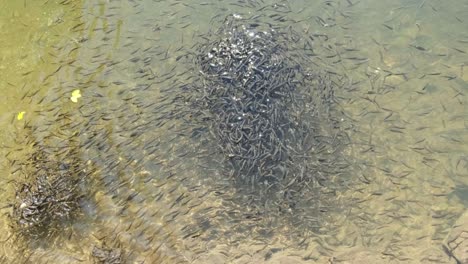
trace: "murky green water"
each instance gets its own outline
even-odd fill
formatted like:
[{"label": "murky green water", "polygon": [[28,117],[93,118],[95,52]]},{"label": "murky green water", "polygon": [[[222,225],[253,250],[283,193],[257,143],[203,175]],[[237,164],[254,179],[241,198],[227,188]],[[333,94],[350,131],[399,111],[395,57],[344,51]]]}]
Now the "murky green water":
[{"label": "murky green water", "polygon": [[[333,70],[349,77],[350,85],[336,93],[342,115],[349,117],[347,124],[351,145],[345,149],[351,166],[344,179],[331,180],[348,184],[334,189],[332,197],[323,190],[322,199],[310,203],[329,210],[297,214],[255,215],[257,205],[243,203],[249,200],[239,195],[221,173],[219,160],[209,142],[189,140],[185,123],[168,117],[179,110],[172,102],[180,94],[179,86],[190,82],[190,76],[195,74],[181,57],[200,39],[196,36],[218,28],[223,17],[230,14],[268,14],[269,1],[157,1],[153,0],[131,1],[15,1],[0,1],[0,87],[3,91],[0,103],[0,165],[2,181],[2,245],[0,253],[3,263],[92,263],[91,250],[102,242],[122,249],[129,263],[457,263],[443,248],[456,222],[467,233],[467,224],[458,220],[468,209],[468,112],[466,108],[468,87],[468,4],[455,1],[326,1],[322,2],[292,1],[284,17],[298,22],[291,24],[295,31],[327,35],[332,49],[340,52],[333,60]],[[30,244],[12,239],[8,204],[15,199],[14,182],[21,174],[14,168],[23,163],[33,147],[25,124],[31,126],[37,145],[45,146],[67,144],[71,138],[79,144],[85,194],[80,216],[47,242]],[[73,90],[80,90],[81,96],[75,103],[70,100]],[[305,224],[309,218],[313,218],[313,226]],[[20,121],[17,114],[23,111],[25,116]]]}]

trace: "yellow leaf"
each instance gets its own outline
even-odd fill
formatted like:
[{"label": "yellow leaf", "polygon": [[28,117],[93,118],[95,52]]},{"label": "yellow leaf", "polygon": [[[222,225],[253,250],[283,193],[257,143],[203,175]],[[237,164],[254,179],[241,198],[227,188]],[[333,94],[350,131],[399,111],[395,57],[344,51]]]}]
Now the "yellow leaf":
[{"label": "yellow leaf", "polygon": [[24,114],[27,112],[24,111],[22,111],[18,113],[17,116],[17,120],[22,120],[24,116]]},{"label": "yellow leaf", "polygon": [[78,101],[78,98],[82,97],[82,96],[79,89],[77,89],[72,92],[72,96],[70,98],[71,101],[75,103],[79,102]]},{"label": "yellow leaf", "polygon": [[74,90],[72,93],[72,97],[80,98],[81,96],[80,90],[78,89]]}]

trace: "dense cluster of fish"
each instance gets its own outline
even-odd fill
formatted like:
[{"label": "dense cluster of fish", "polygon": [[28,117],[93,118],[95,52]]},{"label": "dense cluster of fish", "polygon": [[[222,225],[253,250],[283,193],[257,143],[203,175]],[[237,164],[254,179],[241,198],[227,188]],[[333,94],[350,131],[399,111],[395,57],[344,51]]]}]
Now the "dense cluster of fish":
[{"label": "dense cluster of fish", "polygon": [[94,258],[96,263],[103,264],[120,264],[125,263],[124,261],[124,257],[123,250],[119,248],[111,248],[104,245],[100,246],[102,247],[95,246],[93,247],[92,254]]},{"label": "dense cluster of fish", "polygon": [[14,182],[16,190],[15,198],[12,204],[11,224],[16,233],[20,238],[31,239],[46,239],[56,235],[60,228],[80,214],[80,202],[83,197],[83,184],[85,176],[76,143],[71,140],[52,147],[43,142],[39,142],[30,134],[33,128],[25,126],[23,131],[30,136],[26,135],[23,143],[32,146],[24,161],[15,162],[15,174],[17,178]]},{"label": "dense cluster of fish", "polygon": [[[279,197],[278,204],[287,204],[289,209],[294,208],[313,188],[317,183],[322,183],[333,173],[346,168],[346,164],[337,162],[340,152],[338,146],[342,146],[346,137],[345,133],[340,127],[339,116],[332,112],[335,104],[334,91],[340,88],[340,83],[318,66],[314,66],[316,42],[313,37],[297,32],[291,27],[263,22],[259,19],[243,18],[239,15],[231,15],[226,18],[219,29],[200,36],[201,42],[194,47],[192,62],[194,66],[193,72],[197,72],[201,75],[192,84],[183,86],[184,91],[190,92],[192,96],[189,100],[197,121],[203,123],[211,133],[224,159],[225,174],[242,189],[247,189],[257,197],[265,195],[270,201],[273,196]],[[329,137],[329,131],[333,131],[334,138]]]}]

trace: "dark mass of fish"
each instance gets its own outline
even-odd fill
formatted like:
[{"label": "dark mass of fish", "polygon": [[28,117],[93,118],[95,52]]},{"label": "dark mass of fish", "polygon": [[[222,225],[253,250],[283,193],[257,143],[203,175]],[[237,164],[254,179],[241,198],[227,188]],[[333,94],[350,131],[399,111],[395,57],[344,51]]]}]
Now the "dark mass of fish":
[{"label": "dark mass of fish", "polygon": [[260,200],[270,199],[276,197],[278,204],[288,205],[286,209],[294,209],[304,197],[309,197],[316,185],[325,184],[329,176],[344,170],[348,166],[344,160],[340,160],[340,149],[345,145],[347,138],[335,106],[334,91],[342,87],[341,80],[318,66],[315,48],[321,41],[315,41],[314,37],[297,31],[285,25],[262,22],[257,15],[255,19],[243,18],[238,15],[230,15],[222,22],[222,26],[217,30],[200,36],[201,41],[194,48],[191,62],[195,69],[191,70],[199,75],[196,81],[181,88],[186,93],[190,93],[191,119],[198,125],[205,126],[218,146],[223,158],[226,178],[232,179],[240,189],[244,189]]},{"label": "dark mass of fish", "polygon": [[76,142],[72,137],[68,140],[51,146],[44,142],[49,140],[43,139],[39,142],[31,133],[35,128],[24,126],[23,144],[32,146],[24,162],[15,162],[16,179],[14,182],[16,190],[15,198],[12,204],[12,214],[10,215],[12,227],[20,238],[37,240],[44,239],[57,235],[58,231],[77,217],[80,213],[80,203],[84,194],[83,186],[85,175]]}]

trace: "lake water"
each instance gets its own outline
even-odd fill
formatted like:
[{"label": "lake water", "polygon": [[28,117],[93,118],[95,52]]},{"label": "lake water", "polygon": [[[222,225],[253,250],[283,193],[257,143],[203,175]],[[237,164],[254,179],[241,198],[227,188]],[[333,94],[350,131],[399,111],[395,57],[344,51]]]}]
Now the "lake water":
[{"label": "lake water", "polygon": [[[466,107],[468,88],[468,5],[466,1],[413,0],[397,1],[346,0],[316,1],[293,1],[247,0],[243,1],[109,0],[20,1],[2,0],[0,4],[0,132],[1,222],[2,244],[0,255],[3,263],[94,263],[93,246],[121,249],[125,263],[462,263],[467,260],[468,236],[468,111]],[[224,18],[230,15],[281,25],[324,45],[317,48],[317,67],[324,67],[326,73],[345,82],[335,92],[336,102],[335,111],[349,140],[340,150],[349,167],[338,173],[327,174],[329,185],[310,188],[316,193],[305,196],[300,208],[275,213],[276,203],[254,198],[255,193],[244,192],[223,173],[223,158],[207,128],[197,127],[184,117],[191,110],[176,102],[191,101],[190,90],[179,89],[199,78],[188,58],[209,33],[222,26]],[[58,226],[50,237],[39,239],[18,238],[10,216],[18,184],[27,179],[35,164],[31,157],[38,145],[57,159],[70,159],[79,170],[81,199],[78,213],[71,221]],[[66,152],[72,147],[77,155]]]}]

